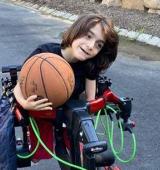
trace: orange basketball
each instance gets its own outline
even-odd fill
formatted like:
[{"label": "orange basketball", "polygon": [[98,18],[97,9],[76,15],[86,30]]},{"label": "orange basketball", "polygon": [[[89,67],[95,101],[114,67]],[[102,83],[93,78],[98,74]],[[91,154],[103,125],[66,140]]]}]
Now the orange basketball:
[{"label": "orange basketball", "polygon": [[19,81],[22,92],[23,96],[24,95],[25,99],[30,96],[36,94],[40,98],[48,98],[50,102],[54,103],[53,104],[53,108],[55,108],[65,103],[70,97],[74,89],[75,82],[73,70],[72,69],[68,62],[61,57],[55,54],[51,53],[41,53],[31,57],[31,58],[26,61],[21,70],[19,77]]}]

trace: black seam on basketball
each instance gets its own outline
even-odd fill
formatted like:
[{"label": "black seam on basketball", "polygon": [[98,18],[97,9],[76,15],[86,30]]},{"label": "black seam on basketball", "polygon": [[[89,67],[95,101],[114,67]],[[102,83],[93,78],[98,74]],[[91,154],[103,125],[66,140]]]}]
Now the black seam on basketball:
[{"label": "black seam on basketball", "polygon": [[[68,62],[66,61],[65,60],[65,59],[59,57],[60,60],[68,65],[72,71],[73,75],[74,75],[73,69],[72,68]],[[52,57],[47,57],[45,59],[53,58],[52,59],[54,58]]]},{"label": "black seam on basketball", "polygon": [[48,98],[47,92],[45,87],[43,75],[42,69],[42,65],[45,60],[46,59],[44,59],[40,57],[42,60],[41,64],[40,65],[40,73],[43,86],[45,93],[46,98]]},{"label": "black seam on basketball", "polygon": [[[26,77],[25,89],[25,93],[27,97],[29,97],[27,92],[26,85],[27,87],[26,83],[27,85],[27,79],[32,67],[36,62],[38,59],[38,55],[36,60],[35,58],[34,64],[33,62],[32,65],[31,65],[27,74]],[[28,60],[28,62],[29,62],[29,61]],[[26,62],[26,64],[27,64],[27,63]]]},{"label": "black seam on basketball", "polygon": [[[63,58],[59,57],[60,60],[68,65],[71,69],[73,72],[73,70],[69,63]],[[52,57],[47,57],[44,59],[48,58],[46,59],[50,58],[54,58]],[[58,58],[58,57],[57,56],[57,58]]]},{"label": "black seam on basketball", "polygon": [[[65,81],[61,75],[61,74],[57,68],[51,63],[46,59],[51,58],[53,59],[53,57],[46,57],[44,60],[48,63],[54,68],[55,68],[55,69],[59,74],[62,79],[67,92],[67,100],[70,96],[69,95],[68,89],[66,85]],[[61,60],[61,61],[65,62],[62,60]]]},{"label": "black seam on basketball", "polygon": [[[62,79],[67,92],[67,99],[70,97],[67,86],[66,85],[65,81],[56,67],[50,63],[47,59],[48,58],[50,57],[45,58],[45,59],[40,57],[40,58],[44,60],[52,66],[59,74]],[[52,58],[51,56],[50,58]]]}]

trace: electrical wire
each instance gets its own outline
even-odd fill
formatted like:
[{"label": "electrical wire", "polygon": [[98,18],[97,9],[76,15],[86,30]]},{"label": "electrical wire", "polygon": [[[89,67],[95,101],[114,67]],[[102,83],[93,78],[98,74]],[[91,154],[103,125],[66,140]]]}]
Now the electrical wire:
[{"label": "electrical wire", "polygon": [[[131,135],[132,133],[132,141],[133,141],[132,145],[133,151],[129,159],[128,160],[124,160],[120,158],[119,154],[121,153],[119,152],[117,152],[114,147],[113,144],[113,135],[114,127],[114,123],[115,122],[111,121],[111,129],[110,131],[109,122],[107,122],[107,129],[110,145],[113,152],[113,153],[118,160],[123,163],[128,163],[134,159],[136,154],[136,147],[137,149],[136,145],[136,141],[135,136],[132,131]],[[106,108],[110,109],[115,113],[117,112],[111,107],[109,106]],[[122,127],[120,120],[119,123],[121,131],[123,130]],[[124,137],[121,132],[121,138],[125,138]],[[108,117],[106,114],[107,118],[108,118]],[[106,127],[105,130],[106,132]]]},{"label": "electrical wire", "polygon": [[[128,160],[124,160],[119,157],[119,154],[123,151],[124,145],[124,134],[121,122],[119,120],[118,123],[120,128],[121,134],[121,143],[120,148],[117,152],[115,149],[113,143],[114,124],[113,119],[111,122],[111,129],[110,129],[108,117],[107,112],[106,110],[110,110],[114,112],[112,113],[117,113],[115,109],[108,105],[106,105],[106,109],[103,109],[103,110],[105,113],[105,119],[107,119],[106,124],[105,126],[100,116],[102,111],[102,109],[98,111],[95,124],[94,126],[96,130],[97,129],[99,121],[100,120],[105,131],[105,133],[108,137],[109,142],[114,155],[120,162],[127,163],[134,159],[134,158],[136,154],[136,141],[135,136],[132,132],[133,145],[132,143],[133,150],[132,154]],[[72,167],[77,168],[75,169],[86,170],[84,168],[70,163],[61,159],[55,155],[52,151],[50,151],[41,139],[40,136],[39,130],[37,125],[34,119],[30,117],[29,118],[30,122],[36,137],[37,137],[37,144],[33,152],[28,155],[23,155],[17,154],[18,157],[24,159],[28,158],[34,155],[34,154],[37,150],[39,146],[40,143],[45,149],[53,158],[66,165]]]},{"label": "electrical wire", "polygon": [[53,158],[62,163],[68,166],[72,167],[76,169],[83,170],[87,170],[85,168],[75,165],[63,160],[55,155],[56,154],[52,153],[53,152],[49,149],[48,148],[41,139],[37,132],[35,127],[36,123],[34,119],[30,117],[29,116],[29,120],[33,129],[33,131],[35,134],[35,135],[39,141],[40,143],[44,148]]},{"label": "electrical wire", "polygon": [[[37,150],[40,144],[39,140],[37,140],[37,143],[35,148],[30,154],[26,155],[17,154],[18,157],[22,159],[27,159],[33,156]],[[37,131],[38,135],[40,135],[40,134],[37,124],[34,125],[37,127],[35,127]]]},{"label": "electrical wire", "polygon": [[[110,131],[110,129],[108,117],[107,112],[108,111],[104,110],[105,114],[105,118],[107,119],[106,123],[107,121],[106,125],[107,123],[108,135],[109,133],[108,138],[111,139],[112,144],[114,147],[113,135],[114,137],[114,125],[113,127]],[[120,128],[121,138],[121,142],[119,150],[116,150],[114,149],[117,154],[119,154],[123,151],[124,145],[124,134],[123,130],[122,125],[120,122],[120,120],[118,120],[118,123]],[[111,124],[113,122],[114,123],[112,119]],[[110,106],[109,108],[111,108]]]},{"label": "electrical wire", "polygon": [[[123,163],[128,163],[134,159],[136,154],[136,141],[135,136],[132,132],[133,145],[132,143],[133,151],[129,159],[125,160],[121,159],[120,157],[117,153],[114,148],[113,143],[111,138],[109,139],[110,141],[110,143],[113,153],[118,160]],[[112,130],[114,126],[114,122],[112,122]]]}]

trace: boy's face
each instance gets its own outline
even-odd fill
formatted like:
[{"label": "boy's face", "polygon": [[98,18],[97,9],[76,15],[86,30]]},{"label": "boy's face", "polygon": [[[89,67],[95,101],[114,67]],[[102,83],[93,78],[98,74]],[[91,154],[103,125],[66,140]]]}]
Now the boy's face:
[{"label": "boy's face", "polygon": [[73,57],[77,60],[82,61],[86,61],[84,60],[90,59],[94,57],[99,53],[103,46],[105,41],[104,34],[102,28],[100,24],[96,24],[95,26],[90,29],[88,33],[86,33],[86,35],[74,40],[71,46],[71,53],[72,57]]}]

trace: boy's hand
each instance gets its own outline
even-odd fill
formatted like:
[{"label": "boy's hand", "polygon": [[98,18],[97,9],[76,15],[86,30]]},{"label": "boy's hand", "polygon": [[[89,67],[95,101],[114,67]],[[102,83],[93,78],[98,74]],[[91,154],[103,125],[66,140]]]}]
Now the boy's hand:
[{"label": "boy's hand", "polygon": [[50,101],[49,103],[47,98],[41,99],[36,101],[37,97],[37,95],[33,95],[29,97],[25,100],[25,102],[23,106],[24,109],[29,110],[33,110],[37,111],[44,110],[53,110],[52,108],[52,104]]}]

